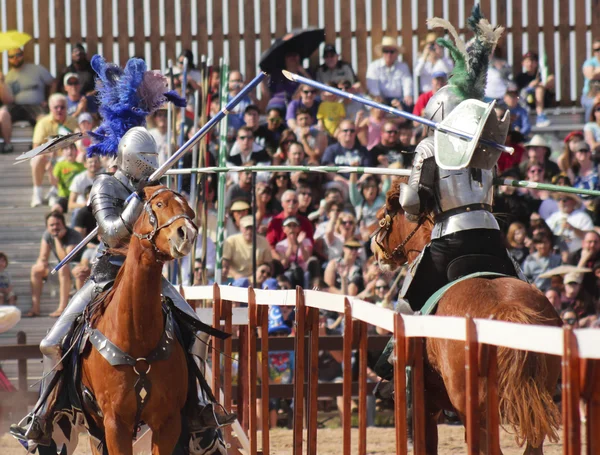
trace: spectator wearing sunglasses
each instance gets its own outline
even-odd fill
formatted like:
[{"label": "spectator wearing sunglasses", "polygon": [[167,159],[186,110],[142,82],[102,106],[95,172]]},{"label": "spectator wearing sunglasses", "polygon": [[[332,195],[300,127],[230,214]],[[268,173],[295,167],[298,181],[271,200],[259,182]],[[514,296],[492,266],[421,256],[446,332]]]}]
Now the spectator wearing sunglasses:
[{"label": "spectator wearing sunglasses", "polygon": [[53,90],[56,83],[54,78],[47,69],[40,65],[26,62],[23,49],[16,48],[8,50],[8,60],[10,68],[5,77],[5,82],[10,89],[14,98],[14,102],[9,109],[11,116],[13,122],[22,121],[27,121],[34,127],[37,120],[48,111],[48,96]]},{"label": "spectator wearing sunglasses", "polygon": [[[259,145],[254,140],[254,135],[252,129],[247,126],[243,126],[237,131],[236,140],[230,151],[227,163],[230,166],[240,166],[245,165],[251,162],[255,165],[271,165],[271,158],[267,152]],[[257,175],[257,179],[264,181],[268,179],[268,173],[260,171]],[[228,178],[236,184],[238,178],[235,172]]]},{"label": "spectator wearing sunglasses", "polygon": [[398,60],[398,56],[402,51],[402,47],[397,44],[397,40],[393,37],[385,36],[380,44],[376,46],[376,53],[382,57],[369,64],[366,75],[367,81],[367,91],[372,96],[380,96],[384,98],[386,104],[406,110],[412,111],[414,102],[413,95],[413,79],[408,65],[404,62]]},{"label": "spectator wearing sunglasses", "polygon": [[292,100],[288,105],[286,115],[286,120],[288,127],[294,130],[297,128],[296,117],[296,110],[302,107],[307,108],[311,116],[312,121],[311,124],[316,124],[317,118],[317,114],[320,102],[317,97],[319,92],[314,88],[307,85],[301,85],[299,89],[300,97],[299,99]]},{"label": "spectator wearing sunglasses", "polygon": [[266,123],[260,124],[254,132],[254,138],[255,142],[265,149],[272,157],[274,155],[278,147],[280,139],[286,128],[281,111],[275,108],[272,108],[267,111]]},{"label": "spectator wearing sunglasses", "polygon": [[[347,119],[352,120],[358,125],[368,116],[368,112],[367,106],[353,99],[347,98],[342,98],[342,103],[344,107]],[[354,85],[347,79],[338,82],[337,87],[339,90],[363,97],[365,96],[360,90],[360,82],[355,83]]]},{"label": "spectator wearing sunglasses", "polygon": [[[343,120],[340,124],[337,142],[327,147],[321,161],[322,165],[349,166],[372,166],[374,162],[366,148],[356,141],[356,127],[353,121],[347,120]],[[349,174],[329,174],[337,180],[341,178],[347,181]]]},{"label": "spectator wearing sunglasses", "polygon": [[386,167],[397,162],[404,167],[406,162],[404,155],[409,152],[413,157],[414,147],[409,144],[402,144],[400,141],[400,125],[391,120],[387,120],[381,129],[379,143],[372,147],[369,152],[372,160],[376,161],[379,166]]},{"label": "spectator wearing sunglasses", "polygon": [[556,163],[550,159],[551,152],[551,148],[547,141],[540,135],[535,134],[525,146],[528,155],[528,159],[522,162],[519,167],[521,171],[522,176],[525,176],[525,171],[528,166],[530,161],[536,160],[543,165],[545,178],[549,180],[553,178],[556,175],[560,173],[560,169]]},{"label": "spectator wearing sunglasses", "polygon": [[91,96],[91,103],[87,96],[81,94],[81,83],[79,75],[76,73],[67,73],[64,78],[64,91],[67,97],[67,114],[70,116],[77,117],[83,113],[95,113],[98,107]]}]

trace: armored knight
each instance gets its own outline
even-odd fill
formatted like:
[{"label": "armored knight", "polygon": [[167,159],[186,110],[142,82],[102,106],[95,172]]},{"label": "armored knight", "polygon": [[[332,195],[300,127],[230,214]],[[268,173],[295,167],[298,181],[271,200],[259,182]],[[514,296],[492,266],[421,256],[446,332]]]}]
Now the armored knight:
[{"label": "armored knight", "polygon": [[[73,329],[74,323],[98,294],[110,288],[126,257],[110,253],[109,249],[128,241],[134,224],[142,212],[144,203],[136,194],[158,166],[158,150],[156,142],[144,127],[138,126],[129,129],[119,140],[116,157],[117,170],[114,175],[104,174],[95,178],[90,195],[90,205],[98,224],[101,242],[96,259],[93,263],[91,277],[73,297],[65,310],[39,346],[44,358],[44,372],[39,399],[32,414],[23,419],[22,424],[11,426],[11,433],[17,437],[43,445],[49,445],[51,441],[55,401],[61,390],[62,346],[63,342]],[[200,392],[195,415],[189,423],[190,433],[208,428],[216,428],[233,422],[235,415],[228,415],[219,406],[214,406],[208,396]],[[171,284],[163,277],[162,296],[169,298],[179,312],[202,325],[194,311]],[[200,340],[188,349],[204,361],[209,334],[201,332],[196,336]],[[95,56],[92,62],[98,64]]]},{"label": "armored knight", "polygon": [[[504,246],[498,224],[492,213],[494,168],[501,151],[477,142],[481,136],[503,145],[507,134],[509,121],[506,116],[502,119],[497,118],[492,104],[483,103],[489,57],[503,29],[499,27],[495,29],[483,18],[477,4],[468,22],[475,35],[469,49],[461,42],[454,29],[447,21],[435,18],[429,21],[429,25],[446,27],[455,38],[456,47],[446,40],[440,39],[439,43],[448,48],[456,63],[450,85],[441,88],[428,102],[423,116],[437,123],[444,121],[458,129],[472,128],[474,139],[471,144],[451,139],[443,132],[430,130],[428,136],[417,146],[411,174],[407,184],[401,184],[400,203],[409,221],[419,222],[426,213],[434,213],[434,225],[431,235],[431,242],[423,252],[418,263],[413,268],[412,278],[405,281],[403,292],[413,310],[419,310],[432,293],[457,277],[479,269],[517,275],[515,267]],[[467,150],[458,150],[461,146]]]}]

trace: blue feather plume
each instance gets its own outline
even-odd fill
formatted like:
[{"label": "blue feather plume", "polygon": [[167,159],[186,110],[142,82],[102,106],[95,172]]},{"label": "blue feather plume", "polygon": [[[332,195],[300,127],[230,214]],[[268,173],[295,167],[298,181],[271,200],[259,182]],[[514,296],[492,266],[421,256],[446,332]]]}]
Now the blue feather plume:
[{"label": "blue feather plume", "polygon": [[141,59],[131,58],[123,69],[114,64],[106,62],[102,56],[94,55],[91,61],[91,66],[97,74],[96,84],[97,96],[99,104],[99,112],[103,119],[101,125],[93,132],[88,133],[94,142],[88,149],[88,156],[98,155],[105,156],[116,156],[120,140],[129,129],[138,126],[145,126],[147,116],[151,114],[166,102],[172,102],[179,107],[184,107],[186,103],[185,99],[181,97],[174,91],[168,91],[167,79],[157,71],[147,71],[145,62]]}]

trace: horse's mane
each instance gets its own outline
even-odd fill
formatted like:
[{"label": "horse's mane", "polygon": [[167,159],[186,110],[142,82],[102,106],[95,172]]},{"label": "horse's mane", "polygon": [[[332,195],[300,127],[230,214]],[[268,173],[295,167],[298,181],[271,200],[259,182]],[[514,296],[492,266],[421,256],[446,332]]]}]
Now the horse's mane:
[{"label": "horse's mane", "polygon": [[[408,177],[405,176],[395,177],[390,188],[387,193],[386,198],[386,209],[391,213],[405,213],[399,201],[400,193],[400,183],[408,183]],[[433,217],[431,213],[426,213],[426,218],[422,225],[422,228],[430,233],[433,227]]]}]

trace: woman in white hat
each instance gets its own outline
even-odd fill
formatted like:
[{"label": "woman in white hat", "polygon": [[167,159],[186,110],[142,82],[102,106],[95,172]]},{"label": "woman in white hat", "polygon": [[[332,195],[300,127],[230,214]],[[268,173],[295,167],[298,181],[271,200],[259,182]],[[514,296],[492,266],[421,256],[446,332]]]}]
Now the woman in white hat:
[{"label": "woman in white hat", "polygon": [[384,36],[381,43],[375,47],[376,54],[380,55],[380,58],[370,63],[367,69],[367,90],[371,96],[379,96],[383,97],[386,103],[398,108],[402,108],[407,109],[412,107],[414,103],[413,96],[413,83],[410,69],[406,63],[398,60],[398,56],[402,51],[395,38]]}]

